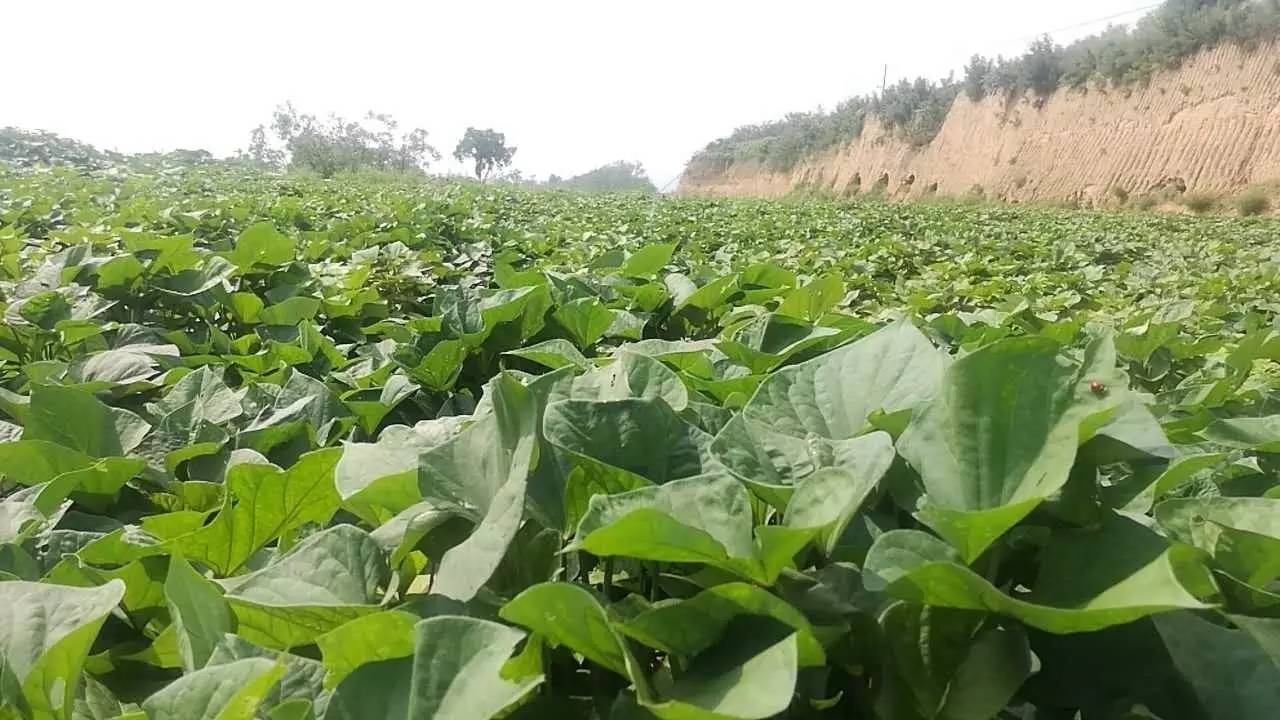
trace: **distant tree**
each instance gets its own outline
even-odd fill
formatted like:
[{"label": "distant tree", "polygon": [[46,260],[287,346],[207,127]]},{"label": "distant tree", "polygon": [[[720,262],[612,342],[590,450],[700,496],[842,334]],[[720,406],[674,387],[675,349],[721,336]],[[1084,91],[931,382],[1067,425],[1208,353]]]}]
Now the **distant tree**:
[{"label": "distant tree", "polygon": [[251,133],[249,147],[241,153],[241,157],[259,165],[276,168],[283,166],[284,162],[284,153],[280,150],[273,148],[268,141],[265,126],[260,124]]},{"label": "distant tree", "polygon": [[477,179],[483,182],[495,172],[510,165],[517,148],[506,146],[505,134],[489,129],[479,129],[469,126],[464,135],[455,148],[452,156],[460,162],[470,161],[474,163],[474,173]]},{"label": "distant tree", "polygon": [[966,94],[972,102],[979,102],[986,94],[985,82],[994,65],[993,61],[980,55],[974,54],[965,68],[964,88]]},{"label": "distant tree", "polygon": [[987,95],[1007,95],[1014,92],[1019,88],[1020,78],[1017,60],[1007,60],[1001,56],[997,56],[984,83]]},{"label": "distant tree", "polygon": [[617,161],[564,180],[555,175],[549,176],[546,186],[557,187],[592,192],[634,192],[655,193],[656,188],[640,163]]},{"label": "distant tree", "polygon": [[265,127],[260,126],[251,133],[250,148],[245,154],[249,159],[271,165],[281,165],[287,153],[289,168],[310,170],[328,178],[339,172],[369,169],[408,172],[426,171],[431,162],[440,158],[439,152],[427,142],[428,133],[420,127],[400,135],[397,122],[389,115],[369,112],[362,121],[352,121],[333,114],[324,122],[309,114],[299,113],[289,102],[275,110],[272,121],[272,131],[285,148],[283,152],[272,149],[266,141]]},{"label": "distant tree", "polygon": [[63,165],[94,169],[109,167],[113,163],[122,161],[125,157],[113,152],[101,151],[91,145],[41,130],[30,131],[12,127],[2,127],[0,131],[0,163],[20,167]]},{"label": "distant tree", "polygon": [[1047,34],[1033,42],[1022,60],[1022,81],[1024,86],[1041,96],[1047,96],[1056,90],[1062,77],[1060,49]]}]

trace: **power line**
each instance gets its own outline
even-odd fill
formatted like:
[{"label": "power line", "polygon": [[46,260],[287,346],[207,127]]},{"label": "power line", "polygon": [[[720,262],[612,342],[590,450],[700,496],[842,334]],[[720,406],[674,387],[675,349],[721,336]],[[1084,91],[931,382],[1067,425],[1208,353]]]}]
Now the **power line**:
[{"label": "power line", "polygon": [[1164,3],[1154,3],[1103,17],[1074,24],[1047,31],[1038,35],[1046,34],[1050,35],[1093,25],[1098,23],[1116,19],[1140,12],[1151,10],[1156,8]]},{"label": "power line", "polygon": [[[1065,26],[1032,35],[1021,36],[1019,40],[1029,40],[1045,35],[1054,35],[1058,33],[1069,31],[1147,11],[1152,10],[1164,4],[1163,2],[1157,2],[1115,13],[1110,15]],[[672,184],[678,181],[683,174],[683,172],[676,176],[661,188],[660,192],[665,193]],[[884,80],[881,87],[882,94],[887,83],[888,67],[887,63],[884,67]]]}]

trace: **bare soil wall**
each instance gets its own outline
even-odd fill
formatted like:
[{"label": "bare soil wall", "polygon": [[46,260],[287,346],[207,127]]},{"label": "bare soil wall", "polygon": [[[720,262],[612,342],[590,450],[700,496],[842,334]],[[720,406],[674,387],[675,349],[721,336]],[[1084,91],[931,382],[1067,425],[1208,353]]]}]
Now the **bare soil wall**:
[{"label": "bare soil wall", "polygon": [[1225,196],[1270,183],[1280,185],[1280,42],[1249,51],[1229,44],[1188,59],[1181,68],[1156,75],[1149,83],[1117,88],[1062,89],[1044,100],[988,98],[976,103],[960,95],[936,138],[926,146],[914,147],[890,133],[872,118],[858,139],[805,159],[790,172],[774,173],[754,162],[736,163],[721,171],[691,166],[681,179],[680,192],[687,195],[776,197],[804,187],[844,194],[869,191],[880,182],[887,197],[906,198],[927,194],[964,195],[980,189],[986,196],[1013,201],[1076,201],[1086,205],[1104,205],[1121,197],[1157,193],[1169,187],[1174,192],[1203,192]]}]

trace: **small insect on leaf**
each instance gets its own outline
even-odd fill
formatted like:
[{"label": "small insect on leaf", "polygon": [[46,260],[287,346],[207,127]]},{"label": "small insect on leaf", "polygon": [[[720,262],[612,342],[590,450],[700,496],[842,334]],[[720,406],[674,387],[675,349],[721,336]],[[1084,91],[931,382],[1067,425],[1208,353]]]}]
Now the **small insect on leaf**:
[{"label": "small insect on leaf", "polygon": [[1105,384],[1098,380],[1091,380],[1089,384],[1090,390],[1095,394],[1100,395],[1106,393],[1106,388]]}]

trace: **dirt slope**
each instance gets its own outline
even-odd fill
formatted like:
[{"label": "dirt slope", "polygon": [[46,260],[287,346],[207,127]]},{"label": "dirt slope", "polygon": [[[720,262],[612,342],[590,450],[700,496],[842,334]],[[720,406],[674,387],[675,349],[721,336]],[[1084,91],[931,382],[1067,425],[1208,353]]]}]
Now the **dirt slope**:
[{"label": "dirt slope", "polygon": [[1227,45],[1192,58],[1177,70],[1158,74],[1149,84],[1117,89],[1061,90],[1039,104],[1027,98],[1011,103],[995,97],[976,103],[961,95],[954,104],[938,136],[924,148],[915,148],[891,135],[872,119],[859,139],[807,159],[789,173],[772,173],[755,163],[736,163],[720,173],[691,165],[681,180],[680,193],[695,195],[774,197],[805,185],[840,192],[866,191],[879,181],[891,197],[917,196],[935,190],[941,194],[962,195],[980,186],[987,195],[1009,200],[1074,200],[1098,205],[1120,194],[1113,187],[1135,196],[1164,188],[1232,195],[1252,186],[1280,180],[1280,42],[1252,52]]}]

